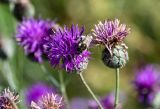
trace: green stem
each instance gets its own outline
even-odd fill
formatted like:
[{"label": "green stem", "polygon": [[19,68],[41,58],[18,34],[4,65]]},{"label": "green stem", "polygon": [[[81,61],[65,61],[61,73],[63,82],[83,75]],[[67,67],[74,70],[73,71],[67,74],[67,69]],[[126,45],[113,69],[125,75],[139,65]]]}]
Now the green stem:
[{"label": "green stem", "polygon": [[11,88],[17,90],[18,89],[17,84],[17,80],[13,72],[12,71],[11,67],[9,63],[10,62],[3,62],[2,65],[2,73],[8,83]]},{"label": "green stem", "polygon": [[119,68],[117,68],[116,71],[116,84],[115,97],[115,101],[114,108],[117,109],[118,109],[119,97]]},{"label": "green stem", "polygon": [[47,75],[49,75],[48,78],[49,79],[50,79],[53,84],[57,87],[59,88],[59,82],[55,79],[57,78],[55,78],[49,73],[44,65],[40,65],[41,68],[43,72]]},{"label": "green stem", "polygon": [[81,72],[80,74],[79,74],[82,81],[86,87],[87,89],[90,93],[97,103],[99,105],[100,109],[104,109],[103,108],[100,102],[95,95],[89,86],[86,82]]},{"label": "green stem", "polygon": [[59,72],[60,82],[61,92],[64,98],[66,106],[66,109],[70,109],[69,105],[69,101],[67,96],[65,82],[64,84],[63,72],[61,71]]}]

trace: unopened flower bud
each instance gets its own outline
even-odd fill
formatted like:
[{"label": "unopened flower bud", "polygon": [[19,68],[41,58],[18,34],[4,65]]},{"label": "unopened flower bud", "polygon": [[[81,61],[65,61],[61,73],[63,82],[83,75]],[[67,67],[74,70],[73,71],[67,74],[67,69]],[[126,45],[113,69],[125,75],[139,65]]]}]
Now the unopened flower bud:
[{"label": "unopened flower bud", "polygon": [[116,45],[112,48],[110,49],[112,50],[110,50],[106,48],[104,49],[102,55],[102,59],[105,65],[111,68],[120,68],[124,66],[125,66],[125,65],[129,59],[128,57],[127,46],[123,43],[121,44]]}]

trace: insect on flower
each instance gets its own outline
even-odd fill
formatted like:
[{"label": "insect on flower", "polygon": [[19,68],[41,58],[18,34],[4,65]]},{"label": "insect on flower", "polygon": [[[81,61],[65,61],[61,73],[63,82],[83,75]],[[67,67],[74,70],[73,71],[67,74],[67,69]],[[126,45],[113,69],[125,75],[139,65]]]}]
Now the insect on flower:
[{"label": "insect on flower", "polygon": [[88,36],[81,36],[81,38],[79,42],[78,49],[79,53],[81,53],[85,50],[88,49],[93,38],[91,35],[86,35]]}]

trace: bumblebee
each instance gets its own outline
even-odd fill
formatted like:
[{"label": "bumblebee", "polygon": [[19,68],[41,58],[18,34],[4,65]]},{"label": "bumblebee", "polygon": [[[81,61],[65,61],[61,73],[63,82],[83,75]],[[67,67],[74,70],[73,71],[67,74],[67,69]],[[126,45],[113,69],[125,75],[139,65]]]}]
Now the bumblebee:
[{"label": "bumblebee", "polygon": [[88,35],[86,36],[82,36],[80,40],[79,39],[78,52],[81,53],[88,48],[89,48],[91,42],[93,38],[92,36]]}]

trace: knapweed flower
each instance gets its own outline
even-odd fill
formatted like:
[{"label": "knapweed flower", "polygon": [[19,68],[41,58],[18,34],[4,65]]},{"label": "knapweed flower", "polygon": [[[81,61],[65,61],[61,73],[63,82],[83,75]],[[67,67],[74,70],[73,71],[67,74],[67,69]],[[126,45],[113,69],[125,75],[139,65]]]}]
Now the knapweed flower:
[{"label": "knapweed flower", "polygon": [[51,33],[52,28],[54,28],[55,24],[54,22],[48,20],[36,19],[31,18],[29,19],[24,19],[19,25],[17,28],[16,40],[19,42],[20,46],[24,47],[25,52],[30,58],[31,56],[33,60],[41,63],[42,61],[42,57],[44,54],[42,45],[43,39],[45,36],[49,36]]},{"label": "knapweed flower", "polygon": [[96,44],[101,44],[105,46],[105,50],[104,48],[102,55],[102,59],[105,64],[106,65],[112,68],[116,68],[123,67],[128,59],[127,47],[123,42],[124,38],[127,36],[130,31],[130,28],[126,28],[128,27],[124,24],[120,24],[120,21],[117,19],[113,20],[115,21],[109,20],[107,20],[103,22],[99,22],[99,24],[95,25],[95,29],[93,29],[93,34],[95,37],[94,41],[92,41]]},{"label": "knapweed flower", "polygon": [[157,71],[154,67],[153,65],[148,65],[143,68],[137,71],[137,73],[133,82],[136,90],[138,94],[139,101],[142,103],[147,104],[145,105],[150,105],[154,97],[154,93],[156,88],[157,90],[158,80],[158,76]]},{"label": "knapweed flower", "polygon": [[[115,97],[113,93],[110,93],[110,94],[101,98],[100,101],[104,109],[114,109],[114,103]],[[88,105],[89,109],[99,109],[99,108],[95,100],[89,100]],[[122,105],[121,107],[122,104],[122,101],[124,101],[124,97],[125,99],[124,94],[121,93],[120,98],[120,100],[121,104],[119,104],[118,109],[122,109]]]},{"label": "knapweed flower", "polygon": [[87,65],[88,65],[88,61],[90,53],[87,49],[87,46],[88,48],[90,41],[91,43],[92,37],[90,36],[83,36],[84,28],[79,29],[78,25],[72,25],[71,28],[66,27],[66,26],[62,29],[57,30],[54,34],[50,36],[50,38],[44,45],[44,46],[46,53],[48,56],[52,65],[55,67],[57,66],[58,67],[63,68],[68,72],[72,72],[77,71],[75,72],[80,72],[85,69],[86,69]]},{"label": "knapweed flower", "polygon": [[41,97],[43,94],[43,96],[49,94],[57,92],[56,91],[54,88],[47,85],[43,83],[37,83],[35,84],[34,84],[26,90],[26,95],[25,93],[26,98],[25,96],[26,102],[26,104],[30,104],[32,100],[33,101],[36,102],[36,104]]},{"label": "knapweed flower", "polygon": [[63,101],[62,97],[59,97],[59,96],[52,93],[53,94],[47,94],[46,96],[42,96],[41,99],[39,99],[38,103],[32,102],[31,103],[31,109],[61,109],[62,105],[63,107],[62,99]]},{"label": "knapweed flower", "polygon": [[1,92],[0,97],[0,109],[17,109],[17,104],[20,102],[18,93],[14,92],[12,92],[8,89],[4,89],[4,90],[5,91]]}]

